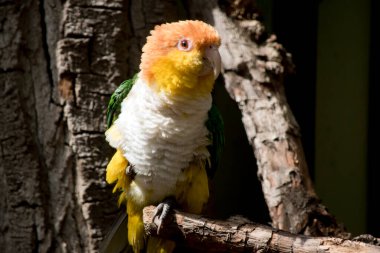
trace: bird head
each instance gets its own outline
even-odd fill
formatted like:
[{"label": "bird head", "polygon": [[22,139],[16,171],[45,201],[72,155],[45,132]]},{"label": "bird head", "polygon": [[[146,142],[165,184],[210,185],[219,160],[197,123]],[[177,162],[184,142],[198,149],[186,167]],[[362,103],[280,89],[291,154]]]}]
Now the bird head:
[{"label": "bird head", "polygon": [[211,26],[201,21],[192,21],[191,20],[164,24],[157,26],[151,31],[151,35],[147,37],[147,41],[142,50],[143,51],[140,68],[142,73],[142,78],[150,85],[154,87],[157,91],[172,95],[190,95],[195,96],[209,94],[213,88],[214,82],[220,72],[221,66],[221,59],[218,50],[220,43],[220,38],[216,30]]}]

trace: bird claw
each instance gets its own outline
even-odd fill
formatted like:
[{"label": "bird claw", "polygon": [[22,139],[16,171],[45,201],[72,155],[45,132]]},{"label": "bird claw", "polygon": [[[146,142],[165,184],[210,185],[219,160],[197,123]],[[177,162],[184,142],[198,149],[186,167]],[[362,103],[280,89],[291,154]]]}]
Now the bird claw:
[{"label": "bird claw", "polygon": [[173,208],[175,203],[175,200],[172,198],[166,198],[165,200],[158,205],[157,206],[154,213],[152,220],[153,222],[157,224],[158,228],[157,229],[157,234],[159,234],[162,227],[162,224],[168,219],[169,215]]}]

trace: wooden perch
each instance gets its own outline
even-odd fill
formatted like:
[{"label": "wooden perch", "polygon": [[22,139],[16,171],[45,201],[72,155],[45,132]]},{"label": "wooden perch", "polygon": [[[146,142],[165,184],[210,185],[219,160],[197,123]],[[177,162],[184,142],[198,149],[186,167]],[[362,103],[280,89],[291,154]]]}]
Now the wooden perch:
[{"label": "wooden perch", "polygon": [[[304,253],[311,252],[325,252],[354,253],[369,252],[373,253],[380,252],[380,247],[356,241],[330,237],[312,237],[301,235],[297,235],[252,222],[240,216],[236,216],[232,217],[227,220],[215,220],[192,214],[175,211],[174,218],[174,222],[163,225],[159,235],[166,238],[175,238],[181,245],[194,252],[285,252],[300,252]],[[151,222],[154,212],[155,206],[149,206],[144,209],[143,214],[143,219],[146,231],[150,234],[156,234],[157,225]]]}]

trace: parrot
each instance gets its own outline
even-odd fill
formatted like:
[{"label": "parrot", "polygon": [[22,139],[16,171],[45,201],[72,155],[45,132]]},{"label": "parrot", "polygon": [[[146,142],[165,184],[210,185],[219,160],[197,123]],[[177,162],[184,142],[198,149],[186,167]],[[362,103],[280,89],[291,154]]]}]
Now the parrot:
[{"label": "parrot", "polygon": [[222,117],[213,100],[213,90],[215,81],[221,70],[221,57],[218,50],[221,43],[220,36],[214,27],[202,21],[196,20],[184,20],[156,25],[147,38],[142,50],[139,72],[130,79],[122,82],[112,95],[107,110],[106,119],[107,129],[104,135],[110,146],[116,149],[106,168],[106,180],[108,184],[115,184],[113,191],[119,193],[119,205],[126,204],[127,233],[126,238],[134,253],[147,252],[172,252],[176,246],[174,241],[145,234],[142,216],[144,206],[156,205],[154,217],[158,223],[158,235],[162,225],[174,208],[197,214],[201,213],[209,197],[209,179],[214,173],[224,145],[224,129]]}]

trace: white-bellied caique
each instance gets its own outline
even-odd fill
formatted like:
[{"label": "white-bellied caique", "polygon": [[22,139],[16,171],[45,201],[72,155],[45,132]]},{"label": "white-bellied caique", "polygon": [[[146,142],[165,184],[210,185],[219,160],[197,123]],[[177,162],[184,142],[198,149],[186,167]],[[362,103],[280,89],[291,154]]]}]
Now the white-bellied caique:
[{"label": "white-bellied caique", "polygon": [[157,205],[155,216],[159,223],[166,218],[170,209],[175,204],[176,208],[193,213],[200,213],[209,197],[208,176],[216,166],[224,142],[222,118],[212,101],[211,92],[221,68],[221,59],[218,50],[221,42],[217,31],[211,26],[201,21],[181,21],[155,26],[142,50],[140,70],[132,79],[123,82],[112,96],[108,106],[106,139],[116,152],[107,166],[106,179],[109,184],[117,182],[113,191],[121,191],[119,203],[126,203],[128,222],[128,241],[135,253],[145,250],[149,252],[171,252],[175,245],[173,241],[159,239],[158,237],[146,237],[142,217],[143,207],[150,205]]}]

